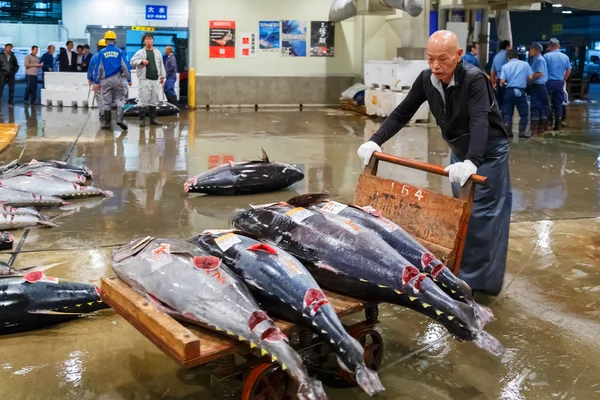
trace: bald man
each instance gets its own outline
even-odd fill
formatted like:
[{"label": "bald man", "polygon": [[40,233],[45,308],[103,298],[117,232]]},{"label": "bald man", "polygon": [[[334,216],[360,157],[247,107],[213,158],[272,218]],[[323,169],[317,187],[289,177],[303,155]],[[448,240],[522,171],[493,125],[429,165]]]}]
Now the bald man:
[{"label": "bald man", "polygon": [[454,195],[458,196],[460,189],[474,173],[488,177],[486,187],[477,187],[459,276],[469,284],[474,291],[494,296],[499,294],[502,288],[505,270],[512,199],[509,172],[507,135],[491,84],[483,72],[478,68],[461,60],[463,50],[459,47],[456,35],[449,31],[437,31],[428,39],[427,54],[430,68],[425,70],[418,76],[405,100],[395,109],[371,138],[359,148],[358,155],[367,166],[373,153],[382,151],[380,146],[391,138],[407,124],[423,103],[427,101],[441,131],[451,150],[451,165],[447,167]]},{"label": "bald man", "polygon": [[175,91],[175,86],[177,78],[177,61],[174,55],[172,46],[167,46],[165,49],[165,53],[167,57],[165,63],[166,76],[166,80],[164,86],[164,91],[167,98],[168,102],[178,107],[178,102],[177,95]]}]

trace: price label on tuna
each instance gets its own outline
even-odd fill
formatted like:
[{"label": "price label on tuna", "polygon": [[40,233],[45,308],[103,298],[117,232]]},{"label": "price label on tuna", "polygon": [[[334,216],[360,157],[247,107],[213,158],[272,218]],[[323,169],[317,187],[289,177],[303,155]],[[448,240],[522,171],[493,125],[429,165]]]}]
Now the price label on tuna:
[{"label": "price label on tuna", "polygon": [[234,245],[240,243],[241,243],[241,241],[238,236],[233,233],[229,233],[229,234],[224,235],[216,239],[215,238],[215,242],[222,251],[226,251]]},{"label": "price label on tuna", "polygon": [[155,249],[152,252],[151,272],[155,272],[157,270],[170,263],[171,263],[172,259],[170,251],[170,244],[165,244],[161,244]]},{"label": "price label on tuna", "polygon": [[389,232],[392,232],[398,229],[398,226],[392,222],[388,220],[383,218],[379,218],[377,221],[377,223]]},{"label": "price label on tuna", "polygon": [[338,214],[346,208],[347,208],[347,205],[343,204],[333,201],[329,201],[326,205],[321,208],[321,210],[332,214]]},{"label": "price label on tuna", "polygon": [[297,222],[301,222],[305,219],[315,214],[311,211],[301,207],[299,207],[288,211],[286,214],[287,215]]},{"label": "price label on tuna", "polygon": [[297,276],[304,275],[303,269],[299,264],[298,266],[298,261],[294,260],[292,257],[282,254],[280,254],[280,258],[282,262],[282,264],[286,271],[288,275],[292,278]]}]

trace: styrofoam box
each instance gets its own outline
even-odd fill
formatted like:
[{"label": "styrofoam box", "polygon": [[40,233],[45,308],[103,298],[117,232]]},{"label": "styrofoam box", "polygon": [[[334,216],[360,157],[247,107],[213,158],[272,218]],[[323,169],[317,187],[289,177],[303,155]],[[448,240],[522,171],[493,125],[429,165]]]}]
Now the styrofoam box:
[{"label": "styrofoam box", "polygon": [[403,88],[411,87],[418,76],[423,70],[428,68],[428,63],[424,60],[400,60],[396,61],[369,61],[365,63],[364,76],[365,86],[368,88],[375,86],[383,87],[388,86],[393,90],[400,90]]},{"label": "styrofoam box", "polygon": [[378,115],[378,105],[382,93],[382,89],[367,89],[365,92],[365,103],[367,115]]}]

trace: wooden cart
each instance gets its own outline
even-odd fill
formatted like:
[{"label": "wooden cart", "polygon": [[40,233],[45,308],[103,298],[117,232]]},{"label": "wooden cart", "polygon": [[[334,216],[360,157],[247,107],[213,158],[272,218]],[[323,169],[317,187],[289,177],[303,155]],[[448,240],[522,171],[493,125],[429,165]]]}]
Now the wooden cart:
[{"label": "wooden cart", "polygon": [[[276,365],[245,346],[219,334],[191,325],[183,325],[158,309],[115,276],[102,278],[102,296],[105,302],[183,368],[190,368],[207,365],[215,370],[214,381],[234,380],[241,383],[242,400],[273,399],[293,399],[294,392],[286,375]],[[379,153],[375,153],[370,163],[360,177],[354,201],[358,206],[370,205],[381,210],[383,215],[400,224],[440,258],[446,260],[448,266],[456,273],[459,267],[470,213],[474,196],[474,187],[470,181],[463,189],[459,199],[376,176],[378,163],[382,161],[447,176],[442,167]],[[329,386],[346,387],[353,384],[352,376],[337,368],[337,363],[327,364],[327,356],[331,354],[328,345],[324,343],[308,329],[285,321],[275,320],[276,324],[292,338],[292,344],[304,358],[308,368]],[[368,367],[377,370],[381,364],[384,349],[382,336],[373,328],[378,321],[378,309],[376,304],[366,304],[356,299],[330,292],[325,292],[340,318],[365,310],[365,320],[345,329],[365,347],[365,360]],[[473,176],[472,181],[478,184],[485,184],[485,177]]]}]

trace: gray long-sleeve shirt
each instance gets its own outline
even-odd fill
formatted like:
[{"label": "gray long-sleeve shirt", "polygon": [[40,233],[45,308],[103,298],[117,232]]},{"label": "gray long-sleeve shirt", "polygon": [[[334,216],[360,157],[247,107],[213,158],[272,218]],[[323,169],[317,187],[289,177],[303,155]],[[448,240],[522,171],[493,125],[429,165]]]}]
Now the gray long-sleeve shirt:
[{"label": "gray long-sleeve shirt", "polygon": [[168,80],[176,80],[177,78],[177,61],[174,55],[172,53],[167,59],[166,64],[165,62],[166,78]]},{"label": "gray long-sleeve shirt", "polygon": [[36,76],[38,73],[40,61],[40,58],[31,54],[30,54],[25,57],[24,63],[26,70],[26,75]]}]

